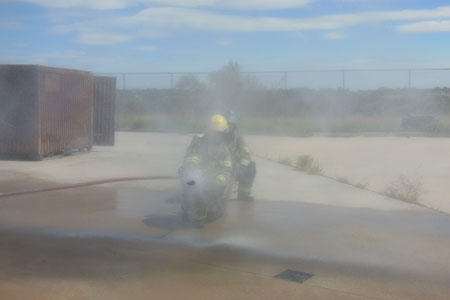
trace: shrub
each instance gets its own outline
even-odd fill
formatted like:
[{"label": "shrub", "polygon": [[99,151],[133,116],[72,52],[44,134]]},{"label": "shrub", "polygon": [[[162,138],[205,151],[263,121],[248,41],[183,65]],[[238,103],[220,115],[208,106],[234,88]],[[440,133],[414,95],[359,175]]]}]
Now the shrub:
[{"label": "shrub", "polygon": [[293,166],[298,170],[306,172],[311,175],[321,175],[323,174],[323,170],[320,165],[316,162],[315,162],[313,157],[309,155],[302,155],[300,156],[299,156],[295,165]]},{"label": "shrub", "polygon": [[412,176],[400,175],[386,190],[385,194],[390,197],[404,201],[412,203],[418,203],[420,199],[424,192],[423,189],[422,178],[419,176]]}]

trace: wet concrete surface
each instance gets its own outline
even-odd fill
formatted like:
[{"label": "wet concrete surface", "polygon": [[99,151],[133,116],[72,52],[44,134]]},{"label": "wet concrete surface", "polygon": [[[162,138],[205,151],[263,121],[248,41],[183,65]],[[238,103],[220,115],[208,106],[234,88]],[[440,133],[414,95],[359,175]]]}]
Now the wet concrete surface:
[{"label": "wet concrete surface", "polygon": [[[349,299],[346,297],[377,297],[381,299],[421,299],[425,296],[435,299],[447,299],[450,288],[450,216],[431,212],[387,211],[285,202],[257,201],[248,204],[232,200],[228,203],[227,213],[223,218],[200,229],[185,227],[181,222],[176,182],[165,187],[127,183],[54,192],[4,199],[0,203],[1,266],[0,277],[0,294],[11,293],[11,300],[25,289],[49,299],[62,299],[62,288],[73,298],[86,297],[90,299],[122,299],[130,291],[138,300],[155,291],[160,297],[169,299],[177,289],[183,297],[195,299],[210,297],[227,300],[231,296],[250,299],[262,297],[262,290],[269,298],[280,297],[289,299],[301,295],[310,295],[310,299]],[[287,268],[315,274],[313,278],[302,284],[281,281],[273,277]],[[239,287],[231,293],[225,283]],[[48,284],[56,294],[43,290]]]},{"label": "wet concrete surface", "polygon": [[[295,284],[272,278],[272,272],[278,272],[283,266],[270,266],[267,259],[225,249],[221,252],[214,249],[195,249],[187,247],[155,244],[129,243],[105,239],[45,238],[34,236],[16,234],[10,235],[3,234],[0,246],[1,259],[0,288],[2,299],[176,299],[180,298],[193,299],[228,299],[232,298],[247,299],[297,299],[302,296],[312,299],[363,299],[362,297],[310,284]],[[251,271],[237,269],[222,262],[221,258],[231,257],[256,266],[267,265],[263,270]]]},{"label": "wet concrete surface", "polygon": [[[4,198],[0,198],[0,299],[178,299],[345,299],[450,299],[450,216],[353,188],[315,176],[308,176],[259,158],[255,189],[256,201],[251,203],[229,200],[225,217],[200,229],[183,226],[180,219],[179,188],[177,181],[127,182]],[[86,166],[87,160],[96,168],[105,167],[90,174],[89,179],[117,173],[124,164],[125,173],[134,168],[141,175],[152,164],[152,172],[172,172],[176,167],[181,151],[158,146],[153,149],[132,148],[145,163],[134,156],[128,160],[130,149],[119,144],[118,149],[105,154],[121,159],[114,164],[108,159],[102,160],[100,152],[91,154],[100,160],[94,163],[90,154],[71,158],[67,161],[47,162],[42,171],[34,165],[7,166],[10,173],[0,186],[14,189],[39,184],[58,185],[62,183],[83,181],[82,171],[76,162],[81,162],[85,173],[90,173]],[[302,284],[274,278],[287,268],[315,275]],[[171,145],[184,145],[189,139],[182,137],[169,137],[157,135],[154,139],[160,138]],[[59,168],[65,167],[74,176],[56,181]],[[23,186],[19,184],[21,178],[27,178]]]}]

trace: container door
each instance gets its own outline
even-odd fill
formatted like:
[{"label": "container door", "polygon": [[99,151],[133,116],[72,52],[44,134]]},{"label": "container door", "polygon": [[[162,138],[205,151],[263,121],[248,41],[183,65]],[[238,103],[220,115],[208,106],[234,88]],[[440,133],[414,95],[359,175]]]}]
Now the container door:
[{"label": "container door", "polygon": [[94,145],[114,145],[115,123],[115,110],[116,88],[116,78],[112,77],[98,76],[94,76],[94,102],[93,125],[94,125],[93,138]]}]

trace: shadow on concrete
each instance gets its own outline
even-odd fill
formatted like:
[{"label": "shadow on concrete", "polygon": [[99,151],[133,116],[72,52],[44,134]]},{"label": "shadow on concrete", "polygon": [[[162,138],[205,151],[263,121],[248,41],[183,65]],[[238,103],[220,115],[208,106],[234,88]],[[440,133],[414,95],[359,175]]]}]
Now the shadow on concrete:
[{"label": "shadow on concrete", "polygon": [[0,230],[0,251],[1,255],[0,260],[0,280],[16,278],[97,278],[134,276],[143,272],[157,271],[165,268],[158,263],[159,256],[152,253],[156,246],[110,239],[92,238],[62,237],[44,235],[37,233],[17,232]]},{"label": "shadow on concrete", "polygon": [[174,205],[181,205],[181,195],[177,195],[173,196],[165,200],[166,205],[167,204]]},{"label": "shadow on concrete", "polygon": [[153,227],[160,229],[169,230],[171,231],[185,228],[187,227],[183,224],[181,215],[169,214],[171,215],[163,214],[153,214],[146,216],[143,221],[143,222],[146,226]]},{"label": "shadow on concrete", "polygon": [[[0,227],[0,280],[43,278],[111,278],[119,280],[138,278],[151,275],[172,274],[187,278],[192,270],[202,270],[209,272],[208,266],[225,266],[236,270],[235,276],[242,276],[242,272],[248,274],[249,270],[273,269],[274,265],[276,270],[291,269],[319,276],[326,274],[331,277],[350,276],[372,280],[392,281],[391,288],[395,288],[398,283],[400,288],[404,285],[419,284],[423,287],[436,287],[437,291],[448,290],[448,276],[443,277],[438,274],[431,276],[393,267],[380,266],[368,263],[343,262],[301,257],[294,258],[274,253],[264,253],[248,249],[223,244],[209,247],[194,247],[190,244],[175,244],[137,240],[94,237],[58,236],[48,235],[44,233],[5,229]],[[167,222],[173,225],[176,215],[162,217],[158,216],[148,217],[153,222]],[[182,258],[189,257],[188,261]]]}]

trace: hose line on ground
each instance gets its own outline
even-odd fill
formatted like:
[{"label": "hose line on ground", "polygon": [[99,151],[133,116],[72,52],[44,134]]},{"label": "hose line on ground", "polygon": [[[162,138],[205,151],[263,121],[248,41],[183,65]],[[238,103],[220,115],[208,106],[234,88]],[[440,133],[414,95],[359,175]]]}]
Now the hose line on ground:
[{"label": "hose line on ground", "polygon": [[60,186],[44,188],[34,189],[22,191],[17,191],[2,193],[0,193],[0,198],[14,196],[30,194],[55,191],[67,189],[77,188],[89,186],[118,182],[131,181],[157,180],[175,180],[179,178],[175,176],[140,176],[138,177],[126,177],[107,179],[102,180],[90,181],[80,183],[64,185]]}]

